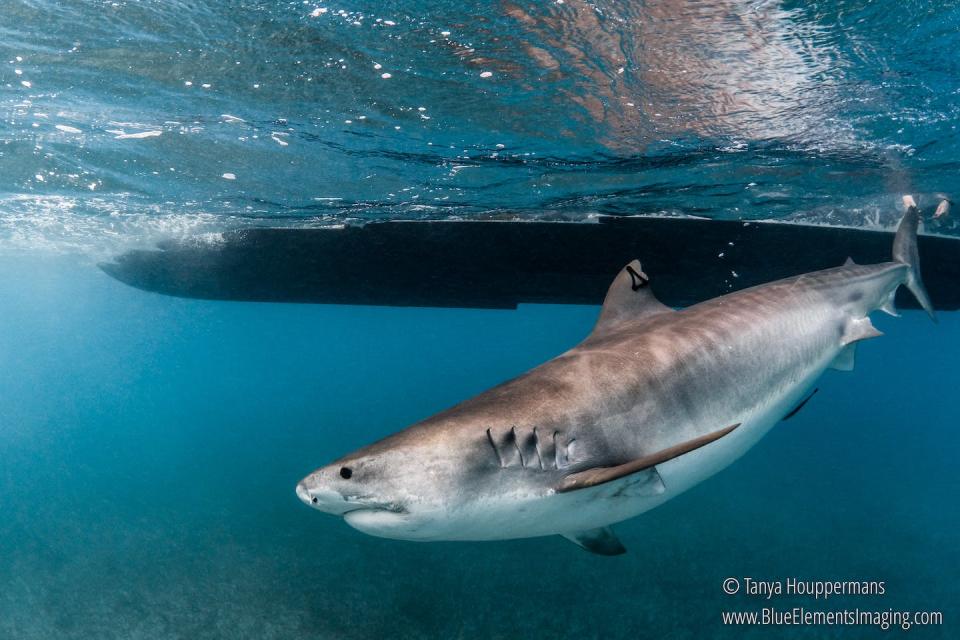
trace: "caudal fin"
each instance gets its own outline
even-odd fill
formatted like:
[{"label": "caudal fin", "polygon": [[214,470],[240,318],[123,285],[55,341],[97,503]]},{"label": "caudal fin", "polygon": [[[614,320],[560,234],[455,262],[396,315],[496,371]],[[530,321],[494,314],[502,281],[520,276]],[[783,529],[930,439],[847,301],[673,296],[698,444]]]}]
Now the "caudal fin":
[{"label": "caudal fin", "polygon": [[904,283],[933,321],[937,321],[933,306],[926,291],[920,275],[917,242],[917,234],[920,217],[919,211],[911,196],[904,196],[904,204],[908,206],[906,212],[900,222],[895,237],[893,247],[893,259],[907,266],[908,270]]}]

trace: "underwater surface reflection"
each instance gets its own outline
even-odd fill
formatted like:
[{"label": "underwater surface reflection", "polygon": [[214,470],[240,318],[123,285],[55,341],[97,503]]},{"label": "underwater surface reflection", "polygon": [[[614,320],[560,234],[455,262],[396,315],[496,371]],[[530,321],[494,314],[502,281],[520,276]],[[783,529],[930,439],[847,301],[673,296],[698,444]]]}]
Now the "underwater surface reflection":
[{"label": "underwater surface reflection", "polygon": [[929,205],[956,190],[958,71],[954,50],[960,16],[957,3],[835,1],[807,3],[728,0],[619,2],[569,0],[525,7],[511,2],[434,2],[428,11],[412,3],[131,2],[56,3],[4,0],[0,8],[8,19],[0,32],[0,136],[3,140],[0,236],[6,244],[108,251],[162,237],[196,234],[253,224],[322,223],[402,217],[502,216],[584,218],[596,213],[690,213],[711,217],[782,218],[857,225],[884,224],[883,214],[903,192],[920,193]]}]

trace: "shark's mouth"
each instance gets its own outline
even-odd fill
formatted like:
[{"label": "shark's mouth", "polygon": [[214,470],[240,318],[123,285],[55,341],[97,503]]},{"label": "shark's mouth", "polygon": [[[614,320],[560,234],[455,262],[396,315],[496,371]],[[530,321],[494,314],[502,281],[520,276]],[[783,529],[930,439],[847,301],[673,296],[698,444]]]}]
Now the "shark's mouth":
[{"label": "shark's mouth", "polygon": [[305,503],[315,509],[335,516],[345,516],[351,513],[362,511],[381,512],[399,514],[406,513],[407,509],[400,503],[377,500],[374,496],[367,494],[352,494],[344,495],[336,491],[322,488],[308,489],[306,484],[302,482],[296,488],[297,496]]},{"label": "shark's mouth", "polygon": [[376,499],[376,496],[369,494],[358,493],[354,494],[345,494],[342,498],[346,505],[341,515],[346,515],[353,512],[365,510],[374,511],[382,511],[394,513],[402,513],[406,512],[406,508],[398,502],[394,501],[385,501]]},{"label": "shark's mouth", "polygon": [[362,503],[357,506],[346,510],[341,515],[345,517],[348,515],[363,511],[378,512],[383,512],[399,514],[403,514],[407,513],[407,509],[401,505],[394,503],[372,503],[362,504]]},{"label": "shark's mouth", "polygon": [[397,536],[401,532],[405,532],[412,526],[416,527],[410,520],[408,511],[393,504],[392,508],[366,506],[350,510],[343,514],[344,521],[350,526],[362,532],[372,535],[386,537],[406,537],[403,535]]}]

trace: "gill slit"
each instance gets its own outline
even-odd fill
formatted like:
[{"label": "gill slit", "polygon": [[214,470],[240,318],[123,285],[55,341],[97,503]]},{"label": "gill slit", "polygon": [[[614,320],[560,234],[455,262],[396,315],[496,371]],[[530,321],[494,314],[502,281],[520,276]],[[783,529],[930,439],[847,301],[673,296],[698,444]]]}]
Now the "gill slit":
[{"label": "gill slit", "polygon": [[506,466],[504,461],[495,442],[490,427],[486,431],[489,442],[494,451],[499,463],[500,467],[503,468]]},{"label": "gill slit", "polygon": [[533,433],[535,449],[537,456],[539,464],[541,470],[545,469],[542,456],[540,448],[539,434],[536,425],[533,428]]},{"label": "gill slit", "polygon": [[515,426],[511,426],[511,431],[513,438],[513,442],[516,449],[519,455],[521,467],[526,467],[526,465],[523,454],[522,449],[520,445]]}]

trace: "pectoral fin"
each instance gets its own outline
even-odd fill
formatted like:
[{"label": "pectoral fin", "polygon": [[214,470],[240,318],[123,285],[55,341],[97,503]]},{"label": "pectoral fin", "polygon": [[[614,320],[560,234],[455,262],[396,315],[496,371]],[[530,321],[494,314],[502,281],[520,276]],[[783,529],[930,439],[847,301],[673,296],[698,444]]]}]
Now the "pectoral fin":
[{"label": "pectoral fin", "polygon": [[562,536],[566,538],[581,547],[595,554],[609,556],[620,555],[626,553],[626,549],[610,528],[604,527],[590,530],[568,533]]},{"label": "pectoral fin", "polygon": [[569,475],[562,479],[556,488],[557,493],[562,493],[597,486],[650,468],[700,448],[734,431],[741,424],[739,423],[693,439],[663,450],[631,461],[617,466],[609,467],[595,467]]}]

